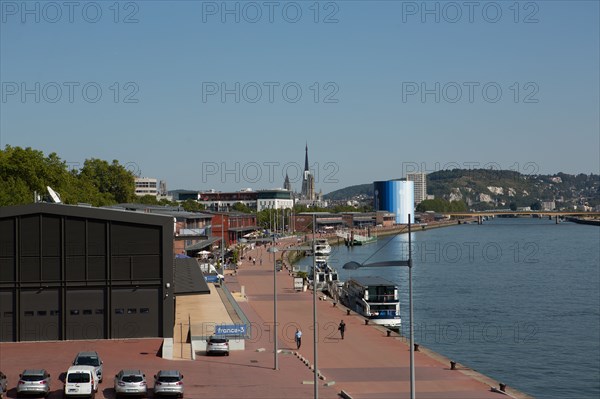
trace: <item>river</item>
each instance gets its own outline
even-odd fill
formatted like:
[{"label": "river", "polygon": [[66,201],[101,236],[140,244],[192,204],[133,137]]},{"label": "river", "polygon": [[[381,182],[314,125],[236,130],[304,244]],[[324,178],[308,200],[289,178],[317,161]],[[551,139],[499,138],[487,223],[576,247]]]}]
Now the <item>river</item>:
[{"label": "river", "polygon": [[[544,219],[514,218],[496,218],[479,225],[469,224],[412,233],[413,249],[413,294],[415,318],[415,342],[506,384],[538,398],[600,398],[600,227],[555,222]],[[373,244],[351,248],[334,246],[329,262],[339,272],[341,280],[360,275],[378,275],[394,282],[400,286],[403,334],[408,337],[408,275],[406,267],[343,269],[342,265],[351,260],[361,262],[408,259],[408,234],[398,236],[383,237]],[[303,270],[313,262],[308,256],[296,264]]]}]

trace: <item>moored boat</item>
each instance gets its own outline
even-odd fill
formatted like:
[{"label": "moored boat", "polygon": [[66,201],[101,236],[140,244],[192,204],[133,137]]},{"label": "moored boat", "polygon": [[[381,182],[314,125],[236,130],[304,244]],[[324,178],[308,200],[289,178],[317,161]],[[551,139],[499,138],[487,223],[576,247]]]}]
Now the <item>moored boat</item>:
[{"label": "moored boat", "polygon": [[400,306],[398,294],[398,287],[391,281],[375,276],[366,276],[362,277],[354,277],[344,283],[332,296],[337,299],[344,305],[350,309],[367,318],[376,324],[398,329],[401,327]]}]

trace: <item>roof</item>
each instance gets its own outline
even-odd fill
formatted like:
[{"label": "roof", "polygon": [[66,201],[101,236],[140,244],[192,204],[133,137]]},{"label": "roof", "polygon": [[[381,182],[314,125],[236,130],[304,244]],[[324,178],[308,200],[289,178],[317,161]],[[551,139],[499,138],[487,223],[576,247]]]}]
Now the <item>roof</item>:
[{"label": "roof", "polygon": [[172,226],[172,218],[167,216],[156,214],[152,214],[113,209],[84,206],[49,203],[32,203],[32,204],[4,207],[0,207],[0,219],[4,218],[35,214],[47,214],[95,219],[133,223],[148,225],[167,225]]},{"label": "roof", "polygon": [[251,231],[259,229],[259,227],[257,226],[247,226],[243,227],[229,228],[229,231],[239,232],[246,231]]},{"label": "roof", "polygon": [[363,286],[375,286],[382,285],[391,286],[395,286],[397,285],[393,282],[378,276],[358,276],[350,279],[350,281],[354,281]]},{"label": "roof", "polygon": [[211,245],[221,240],[221,237],[211,237],[209,238],[201,241],[191,245],[184,248],[186,252],[187,251],[199,251],[210,246]]},{"label": "roof", "polygon": [[174,285],[174,294],[177,295],[204,294],[209,294],[210,290],[200,269],[200,266],[195,258],[175,258]]},{"label": "roof", "polygon": [[177,370],[160,370],[157,374],[157,375],[166,376],[172,376],[176,377],[180,376],[180,372]]},{"label": "roof", "polygon": [[168,216],[179,217],[189,219],[212,219],[212,215],[200,212],[191,212],[183,210],[181,207],[152,205],[137,203],[123,203],[115,205],[103,207],[110,209],[125,210],[150,213],[155,214],[170,215]]}]

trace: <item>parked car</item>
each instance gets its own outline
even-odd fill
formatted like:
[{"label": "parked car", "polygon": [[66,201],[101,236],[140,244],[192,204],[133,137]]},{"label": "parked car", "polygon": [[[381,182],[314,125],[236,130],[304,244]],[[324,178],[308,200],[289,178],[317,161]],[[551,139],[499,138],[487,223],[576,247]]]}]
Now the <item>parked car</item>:
[{"label": "parked car", "polygon": [[1,371],[0,372],[0,398],[3,398],[7,390],[7,386],[8,382],[7,376]]},{"label": "parked car", "polygon": [[46,396],[50,393],[51,377],[49,373],[44,369],[25,369],[19,376],[19,380],[17,386],[17,396],[28,395],[41,395]]},{"label": "parked car", "polygon": [[182,398],[184,394],[183,375],[177,370],[160,370],[154,377],[154,396],[165,395],[173,395]]},{"label": "parked car", "polygon": [[114,383],[114,388],[117,399],[118,398],[123,395],[142,396],[147,396],[147,386],[145,374],[140,370],[122,370],[115,376]]},{"label": "parked car", "polygon": [[216,354],[221,354],[229,356],[229,339],[227,338],[211,336],[207,343],[207,347],[206,351],[207,355]]},{"label": "parked car", "polygon": [[75,366],[80,365],[90,366],[94,367],[98,381],[100,384],[103,380],[103,363],[99,356],[97,352],[93,351],[86,351],[84,352],[79,352],[76,356],[72,364]]},{"label": "parked car", "polygon": [[65,377],[64,395],[66,398],[73,397],[84,397],[93,398],[98,389],[98,379],[95,368],[92,366],[71,366],[68,370]]}]

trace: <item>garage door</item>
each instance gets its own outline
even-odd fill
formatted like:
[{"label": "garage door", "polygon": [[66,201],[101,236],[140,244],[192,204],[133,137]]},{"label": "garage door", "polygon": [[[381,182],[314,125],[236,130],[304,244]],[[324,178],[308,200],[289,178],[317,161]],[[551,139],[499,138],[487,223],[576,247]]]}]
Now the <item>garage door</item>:
[{"label": "garage door", "polygon": [[66,316],[66,329],[65,333],[66,339],[73,340],[88,339],[102,339],[106,337],[105,330],[105,320],[104,289],[68,289],[66,297],[66,304],[65,308]]},{"label": "garage door", "polygon": [[20,327],[20,341],[40,341],[57,340],[61,339],[60,321],[59,293],[58,289],[39,289],[35,290],[25,290],[21,291]]},{"label": "garage door", "polygon": [[160,303],[159,288],[122,288],[122,289],[112,289],[112,304],[111,308],[112,316],[112,327],[111,325],[112,338],[127,338],[158,337],[162,336],[161,325]]}]

